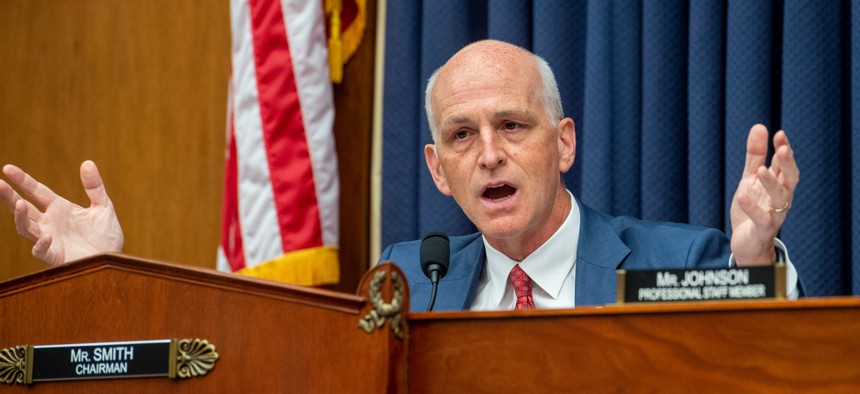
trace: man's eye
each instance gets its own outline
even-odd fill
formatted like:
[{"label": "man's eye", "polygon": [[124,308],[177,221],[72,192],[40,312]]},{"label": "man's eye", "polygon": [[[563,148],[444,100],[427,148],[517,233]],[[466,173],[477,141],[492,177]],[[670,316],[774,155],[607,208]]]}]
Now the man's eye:
[{"label": "man's eye", "polygon": [[519,123],[513,122],[505,122],[503,125],[504,129],[509,130],[515,130],[520,127]]},{"label": "man's eye", "polygon": [[453,135],[454,139],[463,139],[467,137],[468,137],[468,131],[464,130],[462,130],[455,132]]}]

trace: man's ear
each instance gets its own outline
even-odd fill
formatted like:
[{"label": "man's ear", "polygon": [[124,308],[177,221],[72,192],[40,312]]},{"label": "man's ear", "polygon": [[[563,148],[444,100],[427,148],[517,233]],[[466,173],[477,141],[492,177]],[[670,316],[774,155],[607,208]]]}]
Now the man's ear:
[{"label": "man's ear", "polygon": [[448,186],[441,166],[441,162],[436,153],[436,148],[434,144],[427,144],[424,149],[425,159],[427,166],[439,191],[444,195],[451,196],[451,192]]},{"label": "man's ear", "polygon": [[576,144],[575,128],[574,121],[570,118],[565,118],[560,121],[558,126],[559,134],[558,144],[559,152],[559,171],[562,173],[566,173],[572,166],[575,160]]}]

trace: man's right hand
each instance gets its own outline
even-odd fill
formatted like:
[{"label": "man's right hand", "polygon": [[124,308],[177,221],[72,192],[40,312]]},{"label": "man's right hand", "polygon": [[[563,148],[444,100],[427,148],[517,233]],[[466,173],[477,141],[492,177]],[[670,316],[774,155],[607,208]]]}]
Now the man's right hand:
[{"label": "man's right hand", "polygon": [[34,242],[32,255],[52,265],[58,265],[66,262],[101,253],[122,251],[124,240],[123,233],[112,203],[107,193],[95,163],[89,160],[82,163],[80,170],[81,181],[90,200],[90,207],[83,208],[59,196],[16,166],[6,164],[2,169],[9,182],[24,194],[24,199],[7,183],[0,179],[0,199],[9,210],[14,213],[15,222],[18,233]]}]

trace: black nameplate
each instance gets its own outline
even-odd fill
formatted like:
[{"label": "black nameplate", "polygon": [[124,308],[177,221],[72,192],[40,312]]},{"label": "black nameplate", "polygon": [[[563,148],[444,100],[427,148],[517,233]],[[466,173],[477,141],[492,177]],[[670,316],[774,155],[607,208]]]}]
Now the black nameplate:
[{"label": "black nameplate", "polygon": [[626,303],[731,300],[777,298],[785,298],[785,265],[771,266],[742,267],[711,269],[632,270],[618,270],[617,303]]},{"label": "black nameplate", "polygon": [[64,380],[145,377],[168,377],[170,365],[170,340],[153,340],[147,341],[95,343],[59,345],[33,346],[33,357],[32,382]]}]

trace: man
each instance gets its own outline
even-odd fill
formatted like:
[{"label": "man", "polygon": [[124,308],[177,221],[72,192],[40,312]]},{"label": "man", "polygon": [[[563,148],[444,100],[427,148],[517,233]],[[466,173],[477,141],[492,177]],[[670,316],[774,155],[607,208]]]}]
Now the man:
[{"label": "man", "polygon": [[[773,264],[775,237],[785,219],[799,175],[785,132],[774,135],[775,155],[769,168],[764,167],[769,133],[759,124],[750,130],[745,170],[731,206],[733,234],[730,244],[721,232],[684,225],[646,222],[628,218],[612,218],[577,203],[563,185],[560,175],[570,169],[574,161],[576,139],[573,120],[564,117],[553,73],[542,59],[516,46],[494,41],[484,41],[469,45],[456,54],[430,78],[426,94],[426,110],[434,143],[425,147],[426,162],[439,192],[452,196],[481,233],[452,239],[452,262],[448,274],[440,283],[436,309],[460,309],[487,310],[525,307],[552,308],[611,303],[615,300],[615,269],[718,267],[728,265],[730,252],[739,266]],[[430,285],[418,266],[418,241],[389,246],[380,258],[401,264],[410,285],[413,309],[420,310],[429,298]],[[796,273],[791,271],[788,288],[796,295]],[[524,278],[533,289],[533,294],[522,283]],[[523,296],[515,290],[516,286],[524,287]]]},{"label": "man", "polygon": [[[731,258],[742,266],[771,264],[775,260],[774,238],[786,217],[799,175],[785,132],[774,135],[775,155],[769,168],[764,167],[768,140],[767,130],[758,124],[750,130],[745,170],[732,204],[732,240],[715,230],[677,224],[644,222],[630,218],[612,218],[579,204],[563,185],[561,175],[573,166],[576,140],[573,120],[564,117],[553,73],[543,60],[521,48],[489,39],[467,46],[452,57],[428,82],[426,108],[434,143],[425,147],[425,159],[439,191],[454,198],[481,233],[451,239],[452,262],[447,276],[441,280],[436,309],[512,309],[518,307],[558,308],[614,302],[616,268],[669,268],[689,266],[726,266]],[[25,200],[7,184],[0,180],[0,197],[14,213],[18,232],[35,242],[33,255],[53,265],[101,252],[121,252],[124,237],[94,162],[86,162],[81,165],[81,179],[93,206],[83,209],[61,198],[16,167],[8,165],[2,170],[33,202]],[[418,265],[418,241],[389,246],[380,259],[396,261],[407,275],[414,310],[421,310],[429,298],[429,283]],[[515,285],[525,294],[530,289],[535,293],[516,298]],[[795,288],[796,276],[789,275],[789,288]],[[33,203],[45,208],[41,212]]]}]

